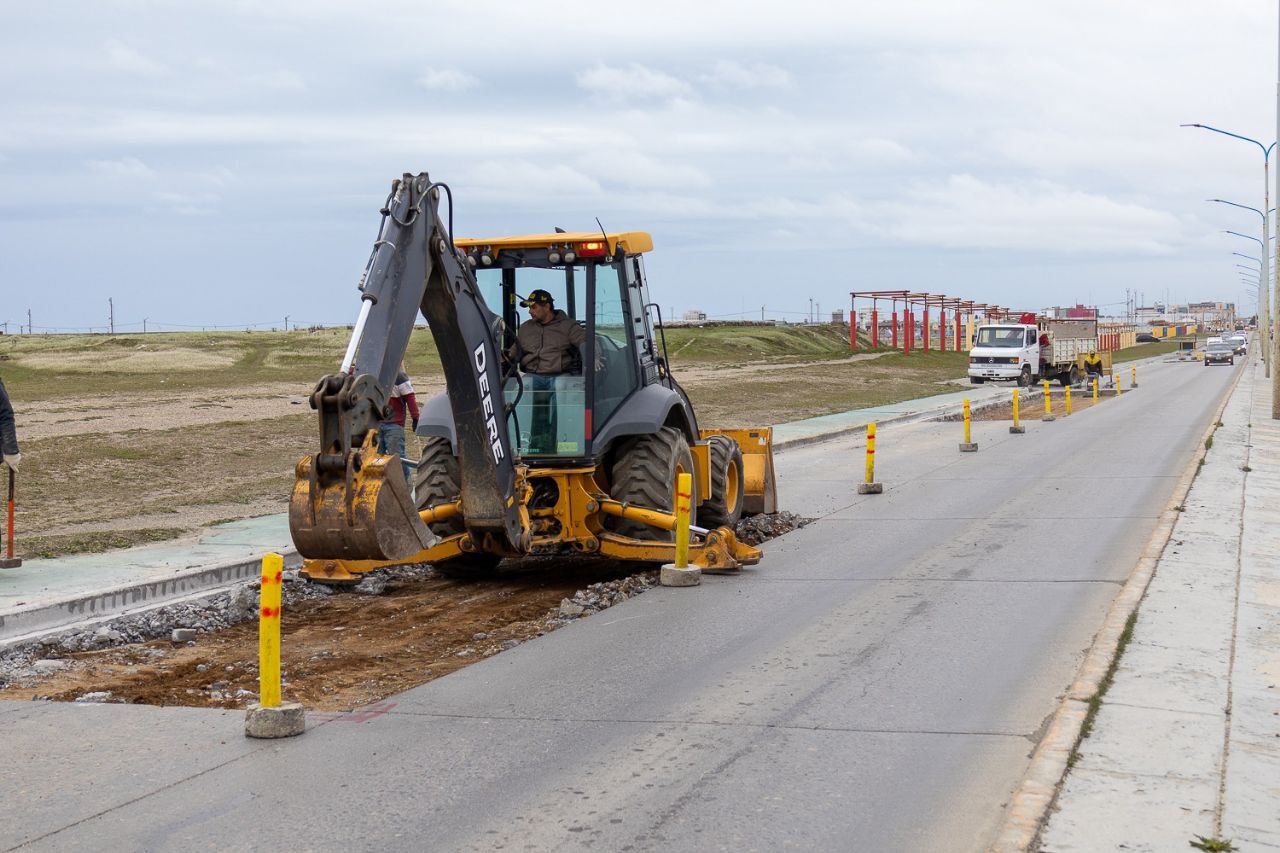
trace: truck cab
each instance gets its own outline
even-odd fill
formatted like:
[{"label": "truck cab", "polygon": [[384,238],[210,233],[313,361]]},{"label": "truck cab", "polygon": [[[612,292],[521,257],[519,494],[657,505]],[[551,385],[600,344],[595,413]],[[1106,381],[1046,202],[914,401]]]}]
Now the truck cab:
[{"label": "truck cab", "polygon": [[975,332],[974,346],[970,352],[968,372],[971,384],[981,384],[989,380],[1016,380],[1023,385],[1029,385],[1039,373],[1040,351],[1040,330],[1035,324],[1017,323],[980,325]]}]

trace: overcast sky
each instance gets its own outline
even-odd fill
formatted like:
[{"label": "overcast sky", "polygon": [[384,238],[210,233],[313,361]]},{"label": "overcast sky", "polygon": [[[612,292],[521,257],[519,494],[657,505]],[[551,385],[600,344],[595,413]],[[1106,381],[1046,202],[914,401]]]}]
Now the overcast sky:
[{"label": "overcast sky", "polygon": [[358,307],[354,288],[391,178],[422,169],[453,186],[459,235],[486,236],[565,228],[651,231],[656,245],[647,265],[654,298],[677,311],[803,317],[814,298],[824,311],[847,306],[849,289],[910,288],[1027,308],[1073,303],[1122,304],[1126,287],[1156,298],[1239,300],[1244,292],[1231,251],[1257,255],[1258,245],[1219,231],[1260,232],[1257,215],[1202,201],[1215,196],[1261,207],[1261,152],[1251,145],[1178,124],[1198,121],[1269,141],[1275,131],[1277,9],[1257,0],[1038,3],[965,0],[887,3],[646,2],[619,14],[601,3],[381,2],[8,2],[0,35],[0,320],[24,324],[29,307],[37,329],[103,326],[113,296],[118,324],[236,325],[351,321]]}]

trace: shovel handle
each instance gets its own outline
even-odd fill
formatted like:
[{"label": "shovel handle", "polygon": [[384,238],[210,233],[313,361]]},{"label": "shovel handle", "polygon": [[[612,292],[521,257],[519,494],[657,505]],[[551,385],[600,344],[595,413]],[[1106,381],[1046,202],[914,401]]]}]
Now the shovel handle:
[{"label": "shovel handle", "polygon": [[11,561],[14,557],[14,524],[15,502],[15,473],[12,467],[7,466],[8,472],[7,525],[6,529],[7,539],[7,558]]}]

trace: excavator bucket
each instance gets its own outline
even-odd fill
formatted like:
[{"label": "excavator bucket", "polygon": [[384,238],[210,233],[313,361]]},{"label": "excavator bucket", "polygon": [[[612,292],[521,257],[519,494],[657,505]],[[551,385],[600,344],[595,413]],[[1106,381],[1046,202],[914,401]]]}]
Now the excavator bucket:
[{"label": "excavator bucket", "polygon": [[304,457],[296,466],[296,479],[291,498],[289,518],[292,539],[300,555],[309,559],[375,560],[384,561],[403,560],[434,545],[437,539],[424,524],[415,508],[405,481],[398,456],[375,453],[369,443],[351,455],[344,472],[326,482],[317,470],[315,455]]}]

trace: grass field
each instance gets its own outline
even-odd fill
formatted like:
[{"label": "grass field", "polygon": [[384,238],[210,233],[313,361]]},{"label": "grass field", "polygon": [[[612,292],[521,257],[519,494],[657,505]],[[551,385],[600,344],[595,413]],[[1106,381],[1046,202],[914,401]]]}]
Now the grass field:
[{"label": "grass field", "polygon": [[[348,330],[327,331],[170,333],[118,336],[0,336],[0,372],[16,408],[24,458],[17,521],[19,551],[29,556],[97,551],[183,535],[210,523],[285,510],[295,462],[316,443],[316,422],[304,400],[317,379],[337,366],[347,342]],[[665,342],[674,368],[694,403],[702,427],[765,425],[950,391],[965,373],[964,353],[862,353],[850,359],[846,326],[803,327],[723,326],[668,329]],[[442,373],[430,334],[418,333],[412,342],[405,363],[423,397],[442,389]]]}]

